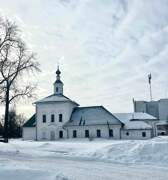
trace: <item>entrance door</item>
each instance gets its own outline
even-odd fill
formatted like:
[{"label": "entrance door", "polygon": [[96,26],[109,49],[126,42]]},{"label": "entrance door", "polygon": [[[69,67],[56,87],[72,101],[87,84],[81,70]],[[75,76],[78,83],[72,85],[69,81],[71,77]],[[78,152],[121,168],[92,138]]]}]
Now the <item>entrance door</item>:
[{"label": "entrance door", "polygon": [[52,131],[50,133],[50,140],[55,140],[55,133],[56,132]]},{"label": "entrance door", "polygon": [[63,138],[63,131],[59,131],[59,138]]}]

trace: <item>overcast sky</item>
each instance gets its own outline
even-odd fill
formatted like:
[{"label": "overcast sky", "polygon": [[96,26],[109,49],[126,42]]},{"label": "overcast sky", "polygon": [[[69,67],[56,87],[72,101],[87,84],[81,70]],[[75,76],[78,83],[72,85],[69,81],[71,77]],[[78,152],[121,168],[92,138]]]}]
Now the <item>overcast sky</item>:
[{"label": "overcast sky", "polygon": [[[59,61],[62,74],[62,80],[64,83],[64,94],[77,102],[82,106],[95,105],[103,105],[112,112],[128,112],[133,111],[132,98],[139,100],[149,100],[149,91],[147,75],[152,72],[153,94],[154,99],[158,99],[168,97],[168,0],[11,0],[0,0],[0,14],[9,18],[17,22],[23,32],[23,37],[28,44],[32,51],[36,52],[38,61],[41,65],[42,73],[38,74],[36,78],[38,85],[37,91],[38,95],[37,100],[53,93],[53,83],[55,80],[55,72]],[[34,113],[35,109],[32,104],[34,100],[18,104],[17,108],[18,112],[24,113],[28,116]],[[4,110],[0,108],[0,114]]]}]

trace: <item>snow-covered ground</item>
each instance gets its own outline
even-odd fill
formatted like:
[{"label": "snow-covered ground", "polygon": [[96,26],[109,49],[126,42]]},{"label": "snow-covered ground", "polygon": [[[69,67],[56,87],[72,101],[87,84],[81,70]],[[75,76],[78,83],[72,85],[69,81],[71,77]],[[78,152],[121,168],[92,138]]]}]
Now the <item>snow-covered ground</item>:
[{"label": "snow-covered ground", "polygon": [[51,142],[40,142],[16,140],[10,140],[9,144],[0,143],[0,180],[73,180],[82,180],[91,179],[95,180],[99,179],[116,180],[128,179],[137,180],[147,179],[148,180],[166,180],[168,177],[168,137],[158,137],[153,139],[144,141],[142,140],[137,141],[133,140],[96,140],[92,141],[84,140],[67,140]]}]

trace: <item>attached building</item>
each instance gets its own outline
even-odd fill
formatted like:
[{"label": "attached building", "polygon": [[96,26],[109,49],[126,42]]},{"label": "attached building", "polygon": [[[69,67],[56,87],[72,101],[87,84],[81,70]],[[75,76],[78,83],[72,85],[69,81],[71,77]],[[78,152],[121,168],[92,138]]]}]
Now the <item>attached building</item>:
[{"label": "attached building", "polygon": [[121,139],[121,134],[122,122],[119,120],[112,114],[106,109],[102,106],[92,106],[90,107],[78,107],[73,110],[70,120],[64,125],[68,132],[68,137],[71,138],[83,138],[87,137],[94,138],[101,138],[99,137],[106,138]]},{"label": "attached building", "polygon": [[154,125],[157,120],[156,118],[146,113],[114,113],[114,114],[124,125],[121,131],[121,139],[147,139],[151,138],[155,136],[155,127]]},{"label": "attached building", "polygon": [[36,140],[36,115],[34,114],[23,126],[23,139],[26,140]]}]

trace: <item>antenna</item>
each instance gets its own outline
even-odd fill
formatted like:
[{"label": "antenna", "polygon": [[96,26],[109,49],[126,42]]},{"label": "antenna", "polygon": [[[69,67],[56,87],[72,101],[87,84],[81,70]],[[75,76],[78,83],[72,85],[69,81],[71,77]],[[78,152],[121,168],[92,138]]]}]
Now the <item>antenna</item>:
[{"label": "antenna", "polygon": [[134,103],[136,103],[134,98],[132,99],[133,103],[133,109],[135,113],[136,111],[136,104]]},{"label": "antenna", "polygon": [[152,102],[152,88],[151,83],[152,77],[151,72],[148,76],[148,80],[150,93],[150,99]]}]

